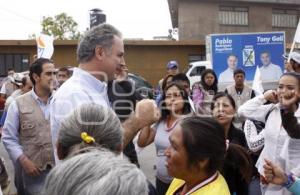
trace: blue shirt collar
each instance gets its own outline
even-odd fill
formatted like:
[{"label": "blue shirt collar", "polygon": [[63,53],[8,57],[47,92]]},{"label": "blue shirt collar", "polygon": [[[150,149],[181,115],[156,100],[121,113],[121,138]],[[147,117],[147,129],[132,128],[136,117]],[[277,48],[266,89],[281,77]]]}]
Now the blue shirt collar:
[{"label": "blue shirt collar", "polygon": [[[39,102],[44,104],[43,100],[39,98],[39,95],[38,97],[34,90],[34,86],[31,91],[31,94],[34,99]],[[51,93],[50,96],[47,101],[47,105],[48,103],[49,105],[52,98],[52,94],[54,93]]]}]

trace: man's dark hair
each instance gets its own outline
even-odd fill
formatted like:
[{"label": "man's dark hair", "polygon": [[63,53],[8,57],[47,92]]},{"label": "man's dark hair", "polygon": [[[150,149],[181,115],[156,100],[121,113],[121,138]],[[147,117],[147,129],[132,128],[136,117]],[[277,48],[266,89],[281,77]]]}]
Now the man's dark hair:
[{"label": "man's dark hair", "polygon": [[22,79],[21,84],[22,82],[23,88],[27,83],[27,81],[28,77],[26,76],[25,75]]},{"label": "man's dark hair", "polygon": [[225,138],[225,132],[223,127],[214,119],[210,117],[191,116],[183,119],[179,124],[182,128],[183,140],[183,144],[185,149],[187,153],[188,161],[189,165],[196,165],[200,161],[207,159],[209,160],[208,165],[206,172],[208,174],[213,174],[222,167],[225,156],[226,149]]},{"label": "man's dark hair", "polygon": [[58,69],[58,71],[65,72],[66,72],[69,77],[71,74],[71,73],[67,67],[62,67]]},{"label": "man's dark hair", "polygon": [[234,70],[234,76],[237,74],[243,74],[245,77],[245,71],[241,69],[238,69]]},{"label": "man's dark hair", "polygon": [[53,61],[49,59],[43,58],[39,58],[33,62],[30,66],[29,73],[30,80],[32,81],[33,86],[35,86],[35,81],[33,77],[33,74],[35,74],[39,76],[40,76],[43,70],[43,64],[49,63],[53,63]]},{"label": "man's dark hair", "polygon": [[14,71],[14,68],[8,68],[8,73],[10,71]]},{"label": "man's dark hair", "polygon": [[187,76],[185,76],[187,75],[183,73],[179,73],[175,75],[174,75],[172,79],[172,82],[174,82],[182,81],[187,82],[190,86],[190,82]]}]

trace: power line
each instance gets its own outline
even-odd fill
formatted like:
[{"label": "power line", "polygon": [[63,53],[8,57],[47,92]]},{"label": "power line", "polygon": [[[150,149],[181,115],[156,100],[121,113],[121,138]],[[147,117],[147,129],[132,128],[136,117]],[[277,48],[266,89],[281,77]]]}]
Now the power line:
[{"label": "power line", "polygon": [[40,24],[40,22],[36,20],[23,15],[13,11],[6,8],[0,7],[0,10],[2,10],[8,13],[23,19],[31,22],[35,24]]}]

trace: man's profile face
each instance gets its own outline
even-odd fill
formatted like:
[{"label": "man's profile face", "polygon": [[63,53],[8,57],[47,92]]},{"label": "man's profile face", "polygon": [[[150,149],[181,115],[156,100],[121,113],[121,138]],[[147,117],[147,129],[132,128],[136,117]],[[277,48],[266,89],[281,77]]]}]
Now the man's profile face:
[{"label": "man's profile face", "polygon": [[35,80],[36,84],[35,84],[36,86],[39,85],[39,87],[46,91],[47,91],[51,92],[54,88],[54,82],[56,78],[56,73],[54,64],[50,63],[46,63],[42,65],[42,71],[40,75],[40,76],[35,75],[37,76]]},{"label": "man's profile face", "polygon": [[263,65],[269,65],[270,63],[270,57],[268,53],[262,53],[261,55],[261,59],[260,57],[262,64]]},{"label": "man's profile face", "polygon": [[175,75],[179,73],[179,70],[177,66],[169,69],[167,69],[167,73],[171,75]]},{"label": "man's profile face", "polygon": [[124,53],[124,47],[123,40],[119,37],[115,36],[114,39],[111,49],[106,49],[105,54],[105,56],[103,60],[102,70],[105,75],[106,73],[106,76],[109,81],[114,79],[114,77],[117,72],[117,70],[121,68],[123,64],[124,65],[127,65],[125,64]]},{"label": "man's profile face", "polygon": [[236,70],[237,62],[237,58],[234,56],[229,56],[227,60],[227,63],[229,68],[234,70],[235,68]]}]

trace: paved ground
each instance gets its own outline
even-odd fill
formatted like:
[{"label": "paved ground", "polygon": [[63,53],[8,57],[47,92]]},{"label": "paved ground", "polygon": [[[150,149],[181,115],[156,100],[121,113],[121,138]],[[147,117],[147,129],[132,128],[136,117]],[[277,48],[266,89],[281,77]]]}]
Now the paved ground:
[{"label": "paved ground", "polygon": [[[154,186],[155,184],[155,172],[154,168],[155,160],[155,148],[153,144],[151,144],[140,152],[139,151],[138,157],[139,155],[139,160],[141,167],[141,168],[147,177],[152,183]],[[0,146],[0,156],[4,158],[6,163],[11,181],[13,182],[14,179],[14,171],[12,163],[1,141]],[[9,195],[16,194],[16,190],[13,183],[12,184],[12,188],[11,191]]]}]

